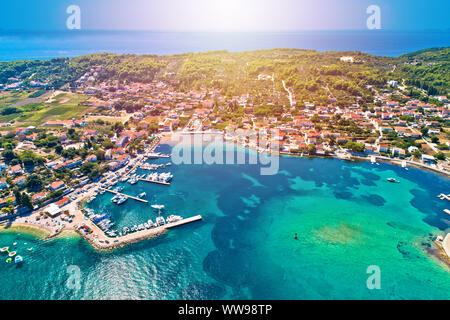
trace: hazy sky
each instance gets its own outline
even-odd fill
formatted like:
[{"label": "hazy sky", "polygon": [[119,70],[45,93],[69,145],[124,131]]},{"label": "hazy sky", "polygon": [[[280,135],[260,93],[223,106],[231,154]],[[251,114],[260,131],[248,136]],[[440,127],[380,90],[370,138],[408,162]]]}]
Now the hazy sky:
[{"label": "hazy sky", "polygon": [[66,28],[66,8],[73,4],[81,7],[81,28],[85,30],[132,30],[209,31],[286,31],[309,30],[365,29],[367,17],[366,8],[370,5],[378,5],[381,10],[381,29],[395,30],[449,29],[450,0],[300,0],[68,0],[7,0],[0,3],[0,30],[62,30]]}]

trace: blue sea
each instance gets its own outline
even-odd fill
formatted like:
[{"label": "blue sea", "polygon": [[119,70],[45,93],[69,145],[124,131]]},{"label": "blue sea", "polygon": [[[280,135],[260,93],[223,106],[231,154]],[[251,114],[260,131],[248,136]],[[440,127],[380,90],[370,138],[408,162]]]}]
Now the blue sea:
[{"label": "blue sea", "polygon": [[[123,182],[124,193],[134,195],[145,191],[151,204],[164,204],[166,208],[162,215],[175,214],[185,217],[202,214],[202,221],[171,230],[162,236],[107,253],[96,252],[83,240],[75,236],[44,241],[30,235],[4,232],[0,233],[0,247],[11,246],[25,258],[21,265],[8,264],[0,261],[0,299],[450,299],[450,268],[430,253],[435,236],[450,232],[450,217],[442,212],[448,204],[435,196],[450,189],[450,179],[434,173],[412,168],[406,169],[385,163],[373,165],[368,162],[348,162],[336,159],[281,157],[278,175],[261,176],[259,165],[173,165],[162,170],[175,174],[171,187],[140,182],[134,186]],[[98,213],[109,212],[119,228],[155,219],[157,212],[148,205],[129,200],[119,207],[110,201],[112,195],[105,193],[88,205]],[[379,266],[381,289],[368,290],[368,266]],[[71,285],[68,266],[76,266],[80,269],[78,287]],[[161,145],[157,151],[170,153],[170,145]],[[387,177],[395,177],[400,183],[387,183]],[[157,159],[150,162],[165,163],[170,159]]]},{"label": "blue sea", "polygon": [[140,31],[94,31],[82,30],[80,31],[22,32],[0,32],[0,61],[27,59],[48,59],[56,57],[70,57],[93,53],[106,52],[113,53],[156,54],[161,55],[218,50],[239,51],[276,48],[287,48],[310,49],[321,51],[359,51],[382,56],[394,56],[426,48],[446,46],[450,46],[450,31],[396,31],[374,30],[346,31],[310,31],[288,32],[234,32],[230,33],[200,32],[162,32]]}]

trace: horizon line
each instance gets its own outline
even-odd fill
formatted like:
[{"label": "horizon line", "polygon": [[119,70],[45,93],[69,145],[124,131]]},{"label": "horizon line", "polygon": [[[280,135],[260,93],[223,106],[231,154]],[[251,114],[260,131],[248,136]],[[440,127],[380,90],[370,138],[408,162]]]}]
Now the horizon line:
[{"label": "horizon line", "polygon": [[65,28],[57,29],[0,29],[0,32],[25,32],[34,33],[57,32],[109,32],[143,32],[166,33],[287,33],[310,32],[349,32],[353,31],[358,32],[372,32],[376,33],[380,32],[450,32],[450,28],[442,29],[435,28],[423,29],[388,29],[386,28],[370,30],[366,28],[360,29],[315,29],[281,30],[194,30],[196,29],[188,30],[181,30],[175,29],[171,30],[139,29],[97,29],[85,28],[70,30]]}]

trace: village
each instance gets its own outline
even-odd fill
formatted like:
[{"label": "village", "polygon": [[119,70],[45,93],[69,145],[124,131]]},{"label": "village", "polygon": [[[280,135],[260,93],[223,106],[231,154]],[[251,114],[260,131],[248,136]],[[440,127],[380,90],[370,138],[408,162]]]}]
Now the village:
[{"label": "village", "polygon": [[[0,220],[5,223],[15,218],[15,225],[36,224],[55,235],[65,230],[80,230],[81,225],[95,231],[92,238],[98,247],[109,244],[108,238],[81,214],[84,202],[98,190],[98,182],[113,173],[119,177],[155,148],[161,139],[168,138],[174,131],[223,134],[224,139],[263,152],[279,152],[283,154],[301,156],[331,156],[349,160],[354,158],[369,160],[375,163],[379,160],[425,168],[449,175],[450,169],[446,154],[450,143],[447,125],[450,113],[450,105],[447,96],[432,97],[440,104],[425,103],[402,93],[401,86],[395,81],[389,81],[383,90],[368,88],[374,91],[373,107],[360,107],[358,97],[353,97],[356,102],[343,108],[330,90],[327,105],[304,101],[298,101],[293,90],[282,81],[283,90],[267,89],[264,95],[263,107],[257,103],[262,98],[249,93],[238,96],[225,96],[220,90],[203,87],[185,92],[178,91],[167,82],[157,79],[147,83],[130,82],[122,83],[116,80],[97,81],[103,67],[99,66],[88,71],[75,82],[75,86],[64,86],[57,94],[81,95],[88,97],[78,104],[89,109],[79,117],[66,120],[49,120],[37,126],[20,127],[15,123],[2,123],[1,138],[2,142]],[[271,143],[253,145],[248,138],[249,131],[271,136]],[[20,79],[14,78],[3,90],[20,90]],[[274,76],[260,73],[255,81],[275,82]]]}]

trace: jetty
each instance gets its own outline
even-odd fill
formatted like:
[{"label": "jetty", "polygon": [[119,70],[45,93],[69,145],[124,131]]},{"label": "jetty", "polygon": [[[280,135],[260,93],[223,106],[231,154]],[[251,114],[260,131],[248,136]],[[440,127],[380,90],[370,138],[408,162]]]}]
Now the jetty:
[{"label": "jetty", "polygon": [[[202,216],[200,215],[195,216],[171,223],[168,223],[154,228],[141,230],[133,233],[129,233],[125,235],[119,237],[113,238],[106,236],[104,232],[97,227],[96,225],[92,226],[95,232],[93,235],[89,234],[89,235],[82,231],[82,227],[77,229],[80,234],[93,245],[96,249],[101,250],[110,250],[120,248],[130,244],[136,243],[144,240],[153,238],[163,234],[172,228],[191,223],[197,221],[202,220]],[[97,235],[98,237],[94,236]]]},{"label": "jetty", "polygon": [[169,223],[165,225],[166,229],[175,228],[173,227],[178,227],[178,226],[190,223],[197,221],[202,220],[202,216],[201,215],[197,215],[192,217],[180,220],[175,222]]},{"label": "jetty", "polygon": [[109,189],[101,188],[99,189],[104,190],[106,191],[114,194],[123,196],[134,200],[146,203],[148,203],[148,201],[147,200],[136,197],[135,197],[128,195],[115,191]]},{"label": "jetty", "polygon": [[170,182],[166,182],[154,180],[145,179],[141,178],[138,178],[138,180],[146,182],[160,184],[170,186]]}]

